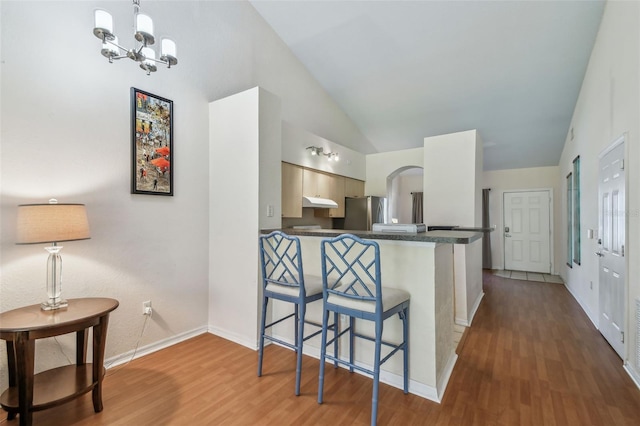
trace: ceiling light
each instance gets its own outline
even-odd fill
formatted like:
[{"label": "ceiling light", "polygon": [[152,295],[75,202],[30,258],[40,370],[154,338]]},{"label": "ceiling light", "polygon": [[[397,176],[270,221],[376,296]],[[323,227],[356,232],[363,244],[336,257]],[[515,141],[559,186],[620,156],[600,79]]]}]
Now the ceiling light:
[{"label": "ceiling light", "polygon": [[140,63],[140,67],[149,74],[157,70],[157,63],[166,64],[168,68],[178,63],[176,51],[176,43],[172,40],[167,38],[161,39],[161,50],[160,57],[156,59],[156,52],[149,47],[155,43],[153,20],[147,15],[139,13],[140,7],[140,0],[133,0],[135,32],[134,36],[137,41],[135,48],[128,49],[118,44],[118,39],[113,33],[113,18],[106,10],[97,9],[94,13],[94,35],[102,40],[101,54],[111,62],[124,58],[129,58]]}]

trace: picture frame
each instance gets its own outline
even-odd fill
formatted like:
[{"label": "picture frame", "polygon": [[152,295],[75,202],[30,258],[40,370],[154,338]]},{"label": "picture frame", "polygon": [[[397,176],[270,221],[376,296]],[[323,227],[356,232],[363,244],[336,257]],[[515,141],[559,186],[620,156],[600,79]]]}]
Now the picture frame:
[{"label": "picture frame", "polygon": [[174,155],[173,132],[173,101],[132,87],[131,92],[131,131],[132,147],[131,194],[139,194],[173,196]]}]

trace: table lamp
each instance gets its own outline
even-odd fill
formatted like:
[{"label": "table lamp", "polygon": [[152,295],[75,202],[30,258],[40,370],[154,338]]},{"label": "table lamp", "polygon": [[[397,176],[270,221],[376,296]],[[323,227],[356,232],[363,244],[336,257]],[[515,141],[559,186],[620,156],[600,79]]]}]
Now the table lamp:
[{"label": "table lamp", "polygon": [[67,307],[67,301],[61,298],[62,262],[60,251],[63,247],[56,244],[60,242],[90,239],[89,226],[86,211],[84,204],[58,204],[56,199],[51,199],[48,204],[26,204],[18,206],[17,225],[17,244],[32,244],[51,243],[51,247],[44,247],[48,252],[46,284],[48,299],[40,305],[42,310],[53,310]]}]

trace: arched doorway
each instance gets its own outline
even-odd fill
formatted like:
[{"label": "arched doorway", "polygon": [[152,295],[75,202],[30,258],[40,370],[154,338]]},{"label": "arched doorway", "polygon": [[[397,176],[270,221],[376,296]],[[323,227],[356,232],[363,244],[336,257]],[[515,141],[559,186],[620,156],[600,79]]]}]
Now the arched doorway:
[{"label": "arched doorway", "polygon": [[403,223],[412,223],[412,192],[422,192],[424,187],[423,168],[418,166],[404,166],[391,173],[387,178],[388,217],[390,222]]}]

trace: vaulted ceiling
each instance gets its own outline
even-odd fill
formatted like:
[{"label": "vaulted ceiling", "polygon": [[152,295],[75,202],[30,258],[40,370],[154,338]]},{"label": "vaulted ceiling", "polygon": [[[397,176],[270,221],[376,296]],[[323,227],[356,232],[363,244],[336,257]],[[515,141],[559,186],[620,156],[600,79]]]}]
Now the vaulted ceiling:
[{"label": "vaulted ceiling", "polygon": [[604,1],[265,1],[251,1],[255,8],[380,152],[420,147],[425,137],[473,129],[477,128],[484,143],[484,170],[492,170],[557,165],[568,133],[573,112],[604,9]]}]

